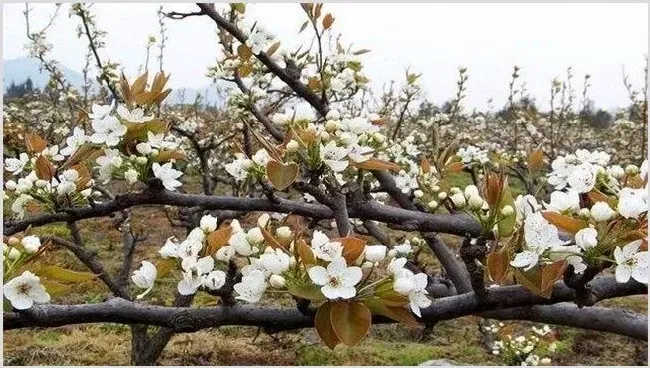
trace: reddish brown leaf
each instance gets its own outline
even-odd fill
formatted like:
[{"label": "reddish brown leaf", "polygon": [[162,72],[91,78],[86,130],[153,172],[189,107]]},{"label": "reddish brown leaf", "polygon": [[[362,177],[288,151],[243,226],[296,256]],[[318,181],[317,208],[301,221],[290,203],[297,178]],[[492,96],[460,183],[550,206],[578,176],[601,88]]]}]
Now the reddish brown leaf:
[{"label": "reddish brown leaf", "polygon": [[266,172],[269,179],[272,184],[276,189],[281,191],[285,189],[291,185],[298,177],[299,173],[299,165],[294,163],[290,163],[284,164],[274,160],[272,160],[267,163],[266,168]]},{"label": "reddish brown leaf", "polygon": [[366,245],[367,241],[359,238],[349,236],[345,237],[331,240],[334,241],[341,242],[343,248],[343,255],[348,265],[354,264],[357,259],[362,255]]},{"label": "reddish brown leaf", "polygon": [[35,133],[27,133],[25,136],[25,142],[27,150],[30,154],[41,153],[47,146],[47,142],[41,137]]},{"label": "reddish brown leaf", "polygon": [[496,252],[491,252],[487,257],[487,266],[489,274],[492,280],[497,283],[500,284],[504,282],[509,270],[510,254],[508,250],[504,249]]},{"label": "reddish brown leaf", "polygon": [[581,229],[588,227],[588,223],[586,221],[575,219],[559,213],[547,211],[542,211],[542,215],[547,221],[560,229],[573,234],[577,233]]},{"label": "reddish brown leaf", "polygon": [[352,166],[354,166],[360,169],[373,170],[387,170],[395,172],[398,172],[403,169],[398,165],[394,163],[381,160],[375,158],[371,158],[367,160],[362,162],[351,162]]},{"label": "reddish brown leaf", "polygon": [[207,246],[205,255],[213,256],[220,248],[227,244],[230,237],[232,233],[232,228],[229,224],[225,226],[210,233],[206,238],[207,242]]},{"label": "reddish brown leaf", "polygon": [[531,151],[528,156],[528,167],[530,172],[535,172],[541,169],[541,168],[543,164],[543,151],[540,149],[536,149],[532,151]]},{"label": "reddish brown leaf", "polygon": [[327,13],[329,14],[326,14],[322,21],[322,23],[324,30],[326,30],[330,28],[333,23],[335,19],[331,14],[332,13]]},{"label": "reddish brown leaf", "polygon": [[45,156],[41,155],[36,159],[35,167],[35,171],[38,178],[43,180],[50,181],[55,174],[55,169],[54,167]]},{"label": "reddish brown leaf", "polygon": [[318,334],[326,345],[332,350],[340,341],[332,325],[331,318],[332,302],[326,302],[320,306],[317,311],[314,320],[314,324]]},{"label": "reddish brown leaf", "polygon": [[371,325],[372,316],[369,308],[360,302],[333,302],[331,305],[330,317],[333,330],[340,341],[349,346],[356,346],[367,334]]}]

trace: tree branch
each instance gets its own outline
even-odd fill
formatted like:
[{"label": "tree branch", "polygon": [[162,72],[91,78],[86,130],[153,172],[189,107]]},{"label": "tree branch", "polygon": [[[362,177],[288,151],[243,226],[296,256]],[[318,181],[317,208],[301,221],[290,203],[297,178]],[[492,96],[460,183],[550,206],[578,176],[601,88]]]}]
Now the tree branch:
[{"label": "tree branch", "polygon": [[[274,308],[246,305],[238,305],[230,307],[185,308],[145,305],[117,298],[102,303],[78,305],[45,305],[37,306],[25,311],[4,313],[3,317],[5,329],[12,329],[28,327],[52,327],[84,323],[109,323],[142,324],[162,326],[177,332],[190,332],[212,327],[231,325],[257,326],[281,331],[309,327],[313,327],[313,316],[307,316],[295,309]],[[482,301],[472,293],[468,293],[434,300],[431,306],[423,310],[420,322],[431,323],[489,311],[496,311],[512,308],[540,305],[549,305],[573,300],[576,292],[559,281],[554,287],[551,297],[547,299],[533,295],[522,287],[517,285],[492,289],[488,296]],[[596,292],[599,300],[623,296],[647,293],[647,286],[633,281],[623,284],[618,284],[613,277],[598,277],[592,281],[592,287]],[[512,311],[510,316],[532,317],[541,320],[540,313],[550,319],[555,317],[548,315],[556,310],[533,310],[529,312]],[[647,338],[647,333],[638,328],[623,331],[619,328],[609,327],[604,322],[597,326],[603,330],[608,328],[617,333],[634,334],[636,338]],[[648,323],[641,318],[629,317],[627,323]],[[376,323],[388,323],[393,322],[381,317],[376,317],[372,319]],[[561,323],[570,325],[573,320],[566,320]],[[589,327],[583,319],[580,324]]]},{"label": "tree branch", "polygon": [[[45,214],[19,221],[4,221],[4,234],[8,236],[24,230],[31,226],[40,226],[51,223],[63,221],[73,221],[90,218],[107,216],[124,209],[142,205],[167,205],[183,207],[198,207],[205,210],[265,211],[295,214],[316,219],[334,218],[333,210],[323,205],[300,202],[279,198],[278,202],[271,201],[266,198],[247,198],[185,194],[163,190],[146,190],[139,193],[132,193],[116,195],[115,199],[101,203],[94,207],[74,208],[65,211],[52,214]],[[462,236],[466,234],[478,234],[481,230],[479,224],[467,215],[442,215],[406,210],[399,208],[380,204],[375,201],[367,201],[362,203],[348,204],[347,210],[349,217],[405,225],[421,231],[433,231],[458,235]]]},{"label": "tree branch", "polygon": [[[318,111],[322,116],[326,116],[329,109],[327,105],[320,97],[310,90],[308,86],[288,75],[281,66],[274,62],[265,52],[261,52],[255,56],[258,60],[268,68],[270,72],[277,76]],[[236,26],[218,14],[213,5],[206,3],[196,3],[202,12],[214,20],[217,25],[223,28],[240,42],[244,45],[247,38]]]}]

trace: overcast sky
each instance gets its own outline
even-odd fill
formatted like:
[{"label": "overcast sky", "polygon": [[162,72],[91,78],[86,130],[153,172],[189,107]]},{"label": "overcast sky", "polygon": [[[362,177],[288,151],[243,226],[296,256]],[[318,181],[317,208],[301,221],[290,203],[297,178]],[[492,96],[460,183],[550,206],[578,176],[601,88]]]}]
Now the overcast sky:
[{"label": "overcast sky", "polygon": [[[488,99],[493,98],[497,107],[505,102],[508,79],[514,64],[519,65],[530,92],[543,107],[548,105],[550,80],[555,76],[565,76],[566,66],[573,66],[577,86],[586,72],[592,75],[591,96],[598,106],[609,107],[627,105],[626,93],[622,84],[622,65],[636,85],[642,84],[644,59],[648,45],[648,4],[345,4],[325,4],[325,11],[331,11],[335,17],[334,30],[343,33],[343,42],[372,50],[365,55],[366,73],[376,89],[390,79],[403,80],[404,68],[423,73],[422,82],[429,97],[437,103],[449,100],[454,92],[458,66],[467,66],[469,71],[468,102],[469,107],[485,107]],[[174,87],[203,87],[211,82],[205,75],[206,68],[214,63],[218,50],[214,23],[207,17],[191,17],[184,20],[167,20],[168,40],[165,55],[165,69],[173,75],[169,83]],[[155,4],[102,4],[93,5],[99,28],[108,32],[103,55],[123,64],[127,75],[133,75],[144,60],[144,47],[148,35],[157,35],[158,29]],[[249,4],[247,17],[256,19],[288,46],[297,45],[300,41],[296,34],[305,16],[299,5],[295,4]],[[82,70],[86,44],[76,36],[77,17],[68,17],[67,3],[48,34],[55,59],[76,70]],[[23,16],[24,4],[3,4],[3,58],[8,59],[25,55],[25,21]],[[43,27],[54,8],[54,4],[31,4],[32,28]],[[196,9],[194,4],[164,4],[164,10],[188,11]]]}]

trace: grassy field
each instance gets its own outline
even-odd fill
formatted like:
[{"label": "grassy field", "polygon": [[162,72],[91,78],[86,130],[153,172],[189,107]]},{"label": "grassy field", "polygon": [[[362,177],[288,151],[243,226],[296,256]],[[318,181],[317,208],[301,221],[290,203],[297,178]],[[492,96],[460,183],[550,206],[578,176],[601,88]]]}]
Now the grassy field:
[{"label": "grassy field", "polygon": [[[447,359],[465,365],[501,365],[500,359],[485,348],[478,327],[479,317],[466,317],[455,320],[441,322],[435,326],[430,334],[423,335],[422,330],[396,325],[373,326],[370,337],[355,348],[338,347],[333,351],[324,346],[313,329],[279,333],[272,336],[261,334],[256,338],[257,329],[246,327],[224,327],[173,336],[158,363],[165,365],[415,365],[431,359]],[[47,329],[38,328],[4,331],[4,365],[129,365],[130,334],[128,326],[112,324],[94,324]],[[554,329],[560,349],[553,358],[555,365],[639,365],[647,362],[647,343],[611,334],[590,332],[571,328],[559,327]],[[184,237],[184,229],[171,227],[163,209],[145,206],[134,209],[132,226],[136,231],[143,230],[148,236],[136,249],[135,266],[143,259],[157,260],[159,248],[169,236]],[[121,262],[121,233],[113,228],[109,219],[88,219],[79,224],[88,247],[97,251],[109,273],[116,273]],[[77,285],[72,294],[54,298],[52,303],[96,303],[111,296],[102,284]],[[147,298],[151,304],[171,303],[179,276],[173,273],[158,280],[152,292]],[[636,296],[607,301],[600,305],[617,306],[647,314],[647,296]],[[45,262],[60,264],[73,269],[86,270],[70,253],[64,250],[53,250],[46,255]],[[56,234],[63,237],[70,237],[67,228],[59,223],[32,230],[37,234]],[[201,292],[195,299],[194,306],[215,304],[214,299]],[[459,239],[452,237],[444,238],[450,246],[456,246]],[[523,331],[533,325],[528,323],[512,323]],[[438,267],[433,258],[429,257],[428,267],[434,269]],[[290,305],[290,301],[281,300],[276,303]]]}]

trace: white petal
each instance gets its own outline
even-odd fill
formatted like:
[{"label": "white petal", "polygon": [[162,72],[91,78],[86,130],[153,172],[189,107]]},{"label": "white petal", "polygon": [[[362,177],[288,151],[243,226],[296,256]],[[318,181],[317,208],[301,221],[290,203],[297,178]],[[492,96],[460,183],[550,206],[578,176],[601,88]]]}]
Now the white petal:
[{"label": "white petal", "polygon": [[628,282],[631,276],[631,270],[629,266],[627,265],[620,265],[618,266],[617,266],[615,271],[616,279],[618,283],[624,283]]},{"label": "white petal", "polygon": [[342,286],[338,288],[338,296],[344,299],[348,299],[353,298],[356,294],[356,290],[354,287],[350,286]]},{"label": "white petal", "polygon": [[339,292],[340,288],[334,287],[332,287],[332,286],[328,284],[321,287],[321,291],[326,298],[331,299],[335,299],[339,298]]},{"label": "white petal", "polygon": [[326,285],[329,279],[329,275],[327,271],[324,267],[320,266],[313,266],[315,267],[311,267],[308,271],[309,276],[314,283],[318,285]]},{"label": "white petal", "polygon": [[20,310],[24,310],[28,309],[32,307],[34,302],[32,299],[25,295],[21,293],[20,293],[10,300],[11,303],[14,308]]},{"label": "white petal", "polygon": [[353,266],[355,267],[350,267],[345,270],[343,276],[342,281],[343,285],[348,286],[354,286],[361,281],[361,280],[363,276],[361,268],[359,267]]}]

